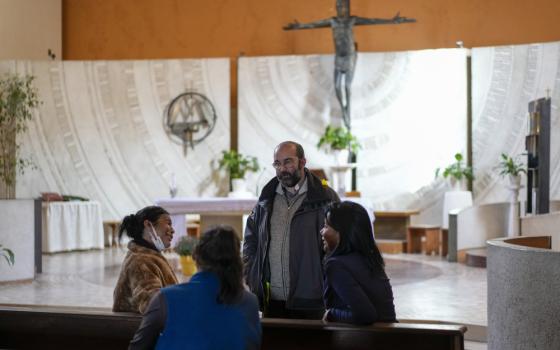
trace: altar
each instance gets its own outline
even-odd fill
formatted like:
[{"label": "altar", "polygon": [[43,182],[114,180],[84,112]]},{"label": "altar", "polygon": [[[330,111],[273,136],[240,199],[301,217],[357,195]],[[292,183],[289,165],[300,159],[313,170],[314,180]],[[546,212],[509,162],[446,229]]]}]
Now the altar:
[{"label": "altar", "polygon": [[249,214],[257,202],[257,198],[208,197],[204,198],[194,197],[185,197],[179,198],[164,198],[155,200],[155,204],[162,207],[167,210],[170,214],[175,232],[172,244],[173,247],[178,239],[182,236],[186,235],[186,225],[185,214],[200,214],[200,232],[203,232],[210,227],[216,225],[223,224],[231,226],[235,229],[241,239],[243,235],[243,216]]},{"label": "altar", "polygon": [[[191,197],[185,197],[179,198],[161,198],[155,200],[155,204],[164,208],[170,213],[172,223],[175,233],[171,244],[174,246],[180,237],[186,235],[186,225],[185,214],[200,214],[200,232],[203,232],[210,227],[216,225],[223,224],[231,226],[235,229],[241,240],[244,232],[245,218],[252,210],[257,203],[257,198],[205,197],[207,198]],[[350,197],[343,197],[340,201],[352,201],[361,204],[367,211],[373,224],[375,219],[372,202],[366,198]]]}]

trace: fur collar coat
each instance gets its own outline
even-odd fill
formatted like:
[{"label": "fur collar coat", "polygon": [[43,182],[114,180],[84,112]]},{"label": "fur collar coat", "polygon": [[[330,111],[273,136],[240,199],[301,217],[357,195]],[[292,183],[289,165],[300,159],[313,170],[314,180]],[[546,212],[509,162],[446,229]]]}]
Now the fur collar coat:
[{"label": "fur collar coat", "polygon": [[142,246],[131,240],[128,245],[128,251],[123,263],[117,284],[114,291],[113,300],[113,311],[118,312],[127,312],[144,313],[145,310],[153,295],[162,288],[171,285],[177,284],[178,282],[173,270],[165,257],[159,251]]}]

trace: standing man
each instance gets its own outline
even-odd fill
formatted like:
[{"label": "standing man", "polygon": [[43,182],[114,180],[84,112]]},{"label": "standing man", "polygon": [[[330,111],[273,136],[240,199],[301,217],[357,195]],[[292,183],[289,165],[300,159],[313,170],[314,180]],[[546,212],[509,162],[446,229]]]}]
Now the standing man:
[{"label": "standing man", "polygon": [[275,148],[273,166],[276,171],[276,177],[269,181],[262,191],[257,204],[248,218],[244,236],[243,252],[244,272],[246,281],[252,292],[258,296],[265,317],[320,319],[324,311],[322,298],[323,290],[323,277],[322,264],[323,252],[320,231],[324,224],[324,212],[328,205],[340,200],[335,192],[305,168],[306,160],[302,146],[295,142],[287,141],[281,143]]}]

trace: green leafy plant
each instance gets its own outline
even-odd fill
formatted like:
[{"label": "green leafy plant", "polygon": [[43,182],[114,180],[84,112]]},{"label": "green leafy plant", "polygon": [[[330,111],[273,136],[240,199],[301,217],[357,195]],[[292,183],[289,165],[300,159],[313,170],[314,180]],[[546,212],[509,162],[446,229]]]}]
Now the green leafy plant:
[{"label": "green leafy plant", "polygon": [[256,157],[246,156],[239,153],[234,150],[228,151],[222,151],[222,158],[219,162],[220,169],[226,169],[230,175],[230,179],[244,179],[246,172],[257,172],[260,168]]},{"label": "green leafy plant", "polygon": [[181,237],[174,249],[174,251],[178,254],[182,256],[192,256],[193,253],[195,248],[199,241],[196,237],[186,235],[188,236],[185,236]]},{"label": "green leafy plant", "polygon": [[[455,158],[455,162],[444,168],[441,175],[445,178],[449,177],[456,180],[461,180],[464,178],[470,180],[474,180],[473,170],[472,167],[466,165],[464,161],[463,157],[461,153],[456,153],[454,157]],[[435,173],[435,177],[438,177],[441,169],[437,168]]]},{"label": "green leafy plant", "polygon": [[527,173],[523,163],[508,155],[502,152],[501,156],[501,160],[499,164],[500,171],[500,175],[504,176],[508,175],[517,176],[521,173]]},{"label": "green leafy plant", "polygon": [[4,248],[1,244],[0,246],[0,255],[4,257],[9,265],[13,266],[15,262],[15,258],[14,254],[10,249],[6,248]]},{"label": "green leafy plant", "polygon": [[355,136],[352,135],[350,131],[343,127],[334,127],[329,124],[326,128],[317,145],[319,149],[324,146],[328,146],[332,150],[338,150],[351,149],[354,154],[361,147],[357,140]]},{"label": "green leafy plant", "polygon": [[[34,77],[29,75],[22,76],[11,73],[0,78],[0,181],[8,188],[14,187],[17,172],[23,174],[25,168],[33,164],[30,159],[20,157],[19,151],[21,146],[17,141],[17,135],[26,131],[27,127],[27,122],[32,119],[33,111],[40,103],[37,94],[37,89],[33,87],[33,83]],[[7,195],[8,197],[13,198],[13,195]]]}]

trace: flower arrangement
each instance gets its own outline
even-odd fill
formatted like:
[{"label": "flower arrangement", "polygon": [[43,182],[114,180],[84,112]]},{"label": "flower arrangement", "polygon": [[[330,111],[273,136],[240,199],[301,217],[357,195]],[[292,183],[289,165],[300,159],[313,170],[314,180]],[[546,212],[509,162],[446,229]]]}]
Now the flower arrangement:
[{"label": "flower arrangement", "polygon": [[193,253],[195,248],[198,243],[198,239],[195,237],[186,235],[188,236],[186,236],[181,237],[174,249],[175,252],[181,256],[192,256]]},{"label": "flower arrangement", "polygon": [[182,237],[178,242],[174,249],[174,250],[180,257],[180,262],[182,273],[186,276],[192,276],[197,270],[196,265],[193,259],[192,255],[199,240],[195,237],[186,235]]}]

